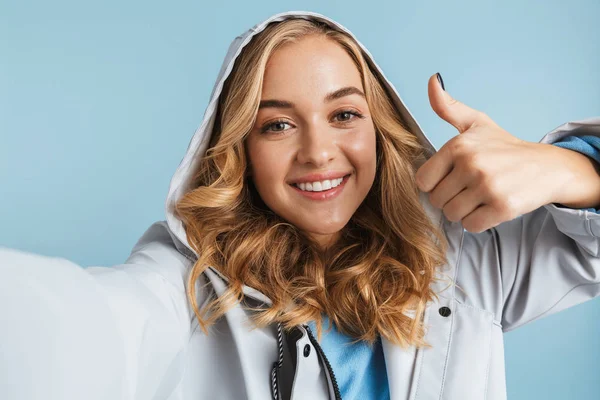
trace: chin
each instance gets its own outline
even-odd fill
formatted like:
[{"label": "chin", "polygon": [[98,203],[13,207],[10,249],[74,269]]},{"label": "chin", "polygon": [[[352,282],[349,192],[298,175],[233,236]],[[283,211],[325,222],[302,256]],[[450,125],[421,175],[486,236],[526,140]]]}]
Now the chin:
[{"label": "chin", "polygon": [[321,222],[320,226],[304,226],[296,225],[299,229],[308,234],[321,235],[333,235],[339,233],[347,224],[336,224],[331,226],[327,229],[323,229],[323,225]]}]

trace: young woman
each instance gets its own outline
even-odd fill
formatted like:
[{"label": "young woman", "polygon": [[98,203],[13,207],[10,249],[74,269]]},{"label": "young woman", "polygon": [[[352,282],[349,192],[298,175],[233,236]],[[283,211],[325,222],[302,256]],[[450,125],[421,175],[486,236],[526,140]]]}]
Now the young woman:
[{"label": "young woman", "polygon": [[488,117],[454,100],[445,91],[439,74],[429,80],[429,95],[434,111],[461,132],[437,152],[364,46],[343,25],[317,13],[294,11],[271,16],[234,39],[226,55],[203,120],[171,182],[166,204],[166,221],[155,222],[138,241],[125,263],[111,268],[93,267],[83,269],[69,261],[6,249],[0,250],[2,306],[0,397],[4,399],[340,399],[506,399],[502,333],[600,295],[600,216],[593,211],[600,197],[600,178],[591,159],[581,153],[551,145],[579,133],[600,138],[600,118],[565,124],[531,144],[505,132]]}]

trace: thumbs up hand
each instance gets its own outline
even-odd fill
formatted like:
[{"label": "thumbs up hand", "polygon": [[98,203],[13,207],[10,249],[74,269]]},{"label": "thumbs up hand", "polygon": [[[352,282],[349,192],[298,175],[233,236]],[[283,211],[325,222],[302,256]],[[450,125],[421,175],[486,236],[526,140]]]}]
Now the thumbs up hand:
[{"label": "thumbs up hand", "polygon": [[547,144],[527,142],[512,135],[500,127],[485,114],[469,107],[451,97],[443,88],[443,82],[436,73],[428,81],[428,93],[431,106],[437,115],[455,127],[459,134],[450,140],[418,169],[415,176],[418,189],[429,193],[429,199],[432,205],[443,210],[449,221],[461,221],[464,228],[471,232],[480,232],[533,210],[543,205],[563,199],[559,193],[569,179],[573,177],[570,170],[561,165],[563,161],[574,167],[573,157],[586,157],[575,152]]}]

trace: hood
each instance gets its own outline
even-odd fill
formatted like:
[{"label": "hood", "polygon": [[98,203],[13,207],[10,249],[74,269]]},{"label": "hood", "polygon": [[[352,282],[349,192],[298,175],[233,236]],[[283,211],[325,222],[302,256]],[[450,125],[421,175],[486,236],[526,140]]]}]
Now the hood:
[{"label": "hood", "polygon": [[[357,42],[364,53],[367,62],[386,87],[398,112],[402,117],[410,131],[415,134],[427,152],[426,159],[430,158],[437,150],[431,143],[404,103],[394,86],[385,76],[383,72],[364,45],[346,28],[339,23],[321,14],[308,11],[289,11],[273,15],[250,28],[233,40],[229,47],[219,72],[200,126],[196,130],[190,142],[185,155],[171,180],[165,206],[167,224],[173,235],[180,242],[175,244],[179,250],[193,258],[198,256],[188,242],[182,221],[176,217],[173,211],[174,206],[183,195],[189,190],[193,175],[210,142],[210,137],[215,120],[217,108],[224,82],[229,75],[240,52],[252,39],[256,35],[271,23],[293,18],[322,21],[337,30],[347,33]],[[426,194],[421,192],[421,201],[428,214],[436,226],[440,223],[441,215],[441,210],[435,209],[430,203]],[[269,299],[263,294],[252,288],[244,287],[244,293],[261,301],[270,303]],[[211,266],[210,271],[225,280],[227,279]]]}]

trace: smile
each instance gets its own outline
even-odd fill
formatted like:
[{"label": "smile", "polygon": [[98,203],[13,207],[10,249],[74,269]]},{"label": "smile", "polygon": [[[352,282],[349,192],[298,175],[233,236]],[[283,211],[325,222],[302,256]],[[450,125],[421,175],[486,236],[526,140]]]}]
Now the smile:
[{"label": "smile", "polygon": [[[303,189],[295,184],[290,185],[296,192],[309,199],[314,200],[330,200],[336,197],[341,193],[351,174],[350,174],[343,177],[343,178],[320,182],[316,182],[315,188],[312,184],[299,184],[305,188]],[[323,189],[329,186],[329,188],[324,190]],[[317,188],[317,192],[313,190]]]}]

